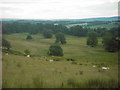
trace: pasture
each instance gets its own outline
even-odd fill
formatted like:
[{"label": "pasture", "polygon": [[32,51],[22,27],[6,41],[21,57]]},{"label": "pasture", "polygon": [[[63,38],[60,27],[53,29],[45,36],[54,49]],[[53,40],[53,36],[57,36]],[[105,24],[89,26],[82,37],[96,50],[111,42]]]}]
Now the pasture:
[{"label": "pasture", "polygon": [[[6,53],[3,53],[3,62],[2,60],[3,66],[3,88],[91,88],[98,88],[103,87],[103,88],[107,87],[108,88],[117,87],[118,77],[118,53],[111,53],[104,51],[104,49],[101,42],[102,40],[100,37],[98,46],[94,47],[90,47],[86,45],[86,38],[84,37],[78,37],[66,35],[66,39],[67,43],[66,45],[60,45],[63,49],[64,55],[63,57],[51,57],[47,55],[47,52],[49,48],[49,46],[53,44],[55,40],[55,37],[48,39],[43,38],[43,36],[39,34],[31,36],[35,39],[31,40],[26,40],[27,33],[22,33],[20,34],[16,34],[4,35],[4,36],[7,40],[11,42],[12,48],[10,49],[23,53],[25,49],[29,49],[31,51],[32,57],[28,57],[19,55],[15,55],[11,54],[6,55]],[[108,67],[111,69],[107,70],[103,70],[101,68],[103,67]],[[50,62],[49,59],[59,59],[59,61],[54,61]],[[76,61],[67,61],[68,58],[72,58]],[[47,59],[48,61],[45,60]]]},{"label": "pasture", "polygon": [[80,25],[81,26],[85,26],[89,28],[95,29],[96,28],[105,28],[110,29],[116,27],[118,27],[116,26],[120,24],[118,23],[117,23],[111,22],[113,23],[104,24],[94,25],[94,24],[89,26],[89,22],[88,24],[84,23],[74,24],[69,24],[65,26],[69,28],[70,28],[74,26]]}]

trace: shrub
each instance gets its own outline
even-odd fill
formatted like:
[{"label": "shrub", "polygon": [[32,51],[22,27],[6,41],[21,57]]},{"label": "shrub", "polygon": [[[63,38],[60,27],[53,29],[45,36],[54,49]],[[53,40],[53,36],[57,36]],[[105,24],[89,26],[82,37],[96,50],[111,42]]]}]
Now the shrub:
[{"label": "shrub", "polygon": [[82,65],[82,63],[78,64],[81,65]]},{"label": "shrub", "polygon": [[27,49],[23,52],[27,55],[30,55],[30,51]]},{"label": "shrub", "polygon": [[43,32],[43,36],[46,38],[52,38],[52,31],[50,30],[46,30]]},{"label": "shrub", "polygon": [[8,48],[7,49],[8,51],[11,47],[10,41],[9,43],[6,39],[2,39],[2,47]]},{"label": "shrub", "polygon": [[8,53],[16,55],[24,55],[24,54],[18,51],[17,51],[10,49],[9,50],[3,49],[2,52]]},{"label": "shrub", "polygon": [[26,38],[26,40],[29,40],[33,39],[31,35],[28,35]]}]

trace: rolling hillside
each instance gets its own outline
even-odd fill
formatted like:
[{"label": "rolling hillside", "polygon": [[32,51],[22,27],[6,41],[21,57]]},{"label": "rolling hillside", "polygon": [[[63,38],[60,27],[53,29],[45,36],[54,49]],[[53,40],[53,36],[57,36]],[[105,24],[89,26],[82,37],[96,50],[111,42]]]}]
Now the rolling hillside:
[{"label": "rolling hillside", "polygon": [[[12,48],[10,49],[23,53],[25,49],[29,49],[31,51],[32,57],[28,57],[20,55],[9,54],[3,53],[3,88],[83,88],[108,87],[108,88],[113,87],[117,87],[118,73],[118,64],[117,66],[118,60],[117,53],[112,53],[106,52],[102,46],[101,42],[101,38],[99,38],[99,45],[96,47],[92,48],[88,46],[86,46],[86,38],[84,37],[78,38],[80,37],[70,36],[66,36],[67,40],[67,44],[65,45],[61,45],[61,48],[62,46],[64,52],[64,56],[62,57],[51,57],[47,55],[47,51],[48,51],[50,44],[51,46],[54,42],[55,40],[54,36],[52,39],[47,39],[43,38],[43,36],[39,34],[35,35],[33,35],[34,40],[26,40],[27,33],[18,33],[20,34],[16,34],[4,35],[4,36],[7,40],[11,42]],[[110,68],[109,70],[101,70],[101,66],[102,67],[106,66]],[[72,61],[67,61],[68,58],[72,58],[76,61],[70,62]],[[50,62],[51,59],[58,59],[61,61],[56,61]]]}]

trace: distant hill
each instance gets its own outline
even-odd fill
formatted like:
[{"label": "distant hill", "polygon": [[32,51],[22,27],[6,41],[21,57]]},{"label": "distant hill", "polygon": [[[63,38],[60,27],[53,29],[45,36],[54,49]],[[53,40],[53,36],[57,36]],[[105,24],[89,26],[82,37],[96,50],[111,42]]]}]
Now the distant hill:
[{"label": "distant hill", "polygon": [[[92,18],[82,19],[78,19],[79,21],[88,21],[86,22],[93,21],[117,21],[119,19],[120,21],[120,17],[116,17],[118,16],[114,17],[104,17]],[[77,20],[77,19],[76,19],[76,20]]]},{"label": "distant hill", "polygon": [[38,23],[38,22],[45,23],[63,23],[76,22],[86,22],[99,21],[118,21],[119,20],[120,22],[120,15],[119,17],[115,16],[116,17],[103,17],[93,18],[79,19],[59,19],[47,20],[33,19],[7,19],[3,18],[5,19],[0,19],[0,21],[7,22],[15,22],[13,21],[25,22]]}]

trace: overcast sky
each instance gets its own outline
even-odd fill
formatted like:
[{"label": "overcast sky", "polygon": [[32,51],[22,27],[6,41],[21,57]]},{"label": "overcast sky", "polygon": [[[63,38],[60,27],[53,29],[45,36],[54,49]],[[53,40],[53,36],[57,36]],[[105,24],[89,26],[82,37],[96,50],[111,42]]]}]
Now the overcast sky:
[{"label": "overcast sky", "polygon": [[74,19],[89,18],[102,17],[106,17],[117,16],[118,14],[118,1],[120,0],[0,0],[0,18],[12,18],[29,19]]}]

